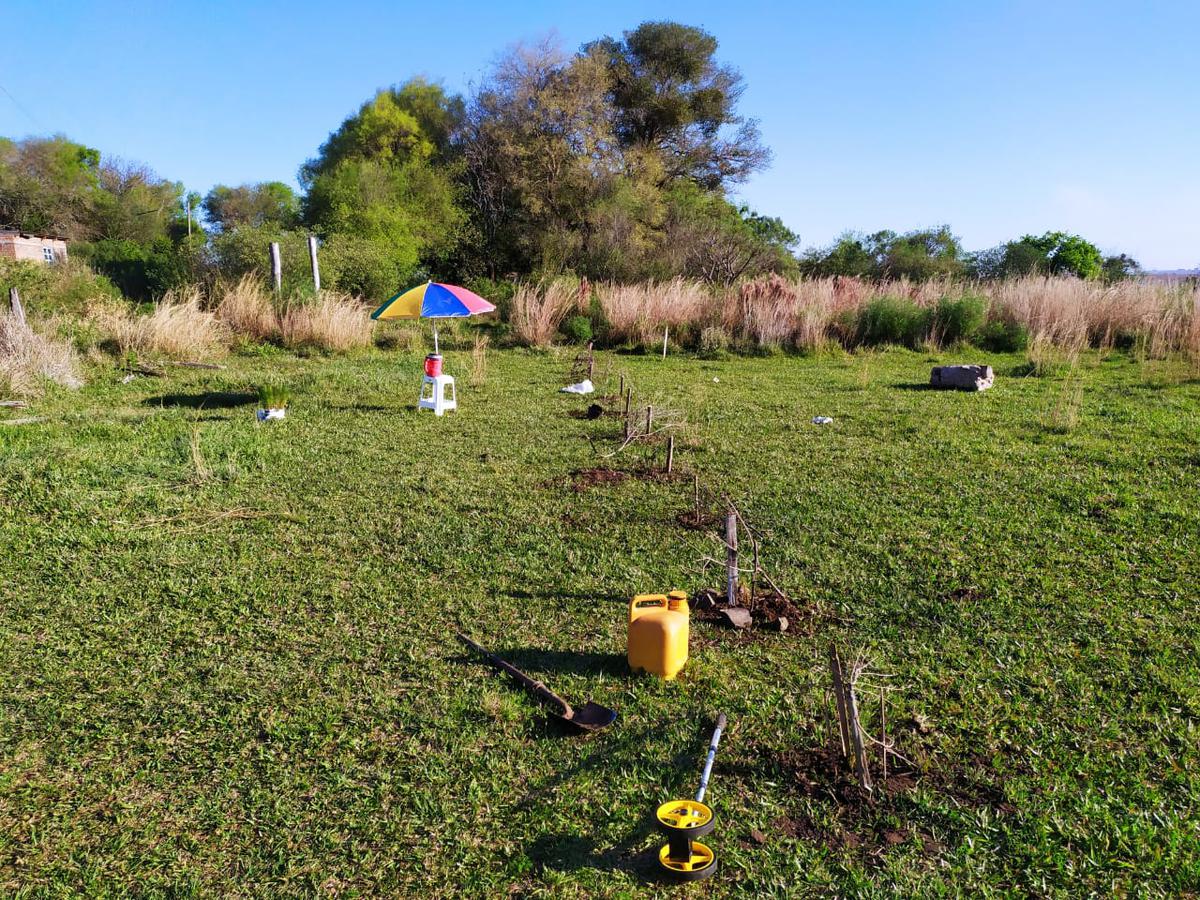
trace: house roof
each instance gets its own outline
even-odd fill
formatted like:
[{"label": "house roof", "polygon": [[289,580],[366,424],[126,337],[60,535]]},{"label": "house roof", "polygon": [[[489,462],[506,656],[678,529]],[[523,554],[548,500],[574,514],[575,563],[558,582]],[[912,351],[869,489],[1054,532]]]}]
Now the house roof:
[{"label": "house roof", "polygon": [[14,234],[21,237],[38,239],[43,240],[54,240],[66,242],[67,239],[65,235],[28,232],[18,229],[4,226],[0,226],[0,234]]}]

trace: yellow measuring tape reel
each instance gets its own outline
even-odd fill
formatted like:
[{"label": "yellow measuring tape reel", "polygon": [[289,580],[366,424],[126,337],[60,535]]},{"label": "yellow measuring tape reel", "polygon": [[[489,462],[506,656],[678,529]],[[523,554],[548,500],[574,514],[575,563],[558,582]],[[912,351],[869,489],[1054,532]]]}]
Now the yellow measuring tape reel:
[{"label": "yellow measuring tape reel", "polygon": [[658,826],[668,837],[668,843],[660,848],[658,858],[660,868],[667,877],[678,881],[694,881],[709,878],[717,869],[717,859],[712,849],[696,840],[712,831],[716,824],[714,810],[703,802],[721,734],[726,724],[726,716],[722,713],[718,717],[703,770],[700,787],[694,800],[671,800],[660,805],[655,812]]}]

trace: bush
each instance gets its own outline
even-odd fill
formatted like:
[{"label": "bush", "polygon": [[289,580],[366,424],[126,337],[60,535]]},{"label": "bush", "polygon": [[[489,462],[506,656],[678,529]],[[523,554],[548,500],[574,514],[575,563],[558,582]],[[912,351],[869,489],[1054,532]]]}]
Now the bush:
[{"label": "bush", "polygon": [[562,329],[564,334],[571,342],[579,344],[585,344],[592,340],[593,336],[592,323],[587,316],[577,315],[569,318]]},{"label": "bush", "polygon": [[1023,352],[1028,348],[1030,335],[1027,327],[1020,323],[1004,320],[994,320],[986,323],[978,333],[976,343],[984,349],[998,353]]},{"label": "bush", "polygon": [[98,299],[121,299],[120,291],[105,277],[97,274],[83,262],[72,258],[65,263],[46,265],[40,263],[0,258],[0,301],[6,302],[10,288],[16,287],[20,293],[24,306],[31,313],[82,312],[90,301]]},{"label": "bush", "polygon": [[700,334],[698,342],[698,350],[702,355],[712,357],[719,356],[728,350],[730,343],[729,334],[720,326],[713,325],[703,328]]},{"label": "bush", "polygon": [[883,344],[896,344],[916,348],[928,333],[930,318],[929,311],[920,307],[909,299],[889,296],[881,296],[870,300],[860,311],[857,326],[857,338],[859,343],[870,345]]},{"label": "bush", "polygon": [[986,321],[987,303],[985,298],[970,294],[964,294],[956,298],[945,296],[939,300],[933,314],[932,334],[936,341],[944,345],[950,345],[973,340]]}]

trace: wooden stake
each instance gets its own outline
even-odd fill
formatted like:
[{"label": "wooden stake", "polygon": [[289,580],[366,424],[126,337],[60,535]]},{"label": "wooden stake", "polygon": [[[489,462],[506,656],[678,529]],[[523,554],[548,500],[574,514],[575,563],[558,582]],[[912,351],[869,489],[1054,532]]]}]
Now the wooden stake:
[{"label": "wooden stake", "polygon": [[318,242],[316,236],[308,235],[308,245],[310,257],[310,263],[314,288],[314,292],[319,293],[321,289],[318,259]]},{"label": "wooden stake", "polygon": [[12,314],[17,321],[23,326],[27,324],[25,314],[17,287],[10,287],[9,292],[9,301]]},{"label": "wooden stake", "polygon": [[663,347],[662,352],[662,357],[665,361],[667,355],[668,339],[668,334],[669,330],[666,326],[664,329]]},{"label": "wooden stake", "polygon": [[881,746],[882,766],[882,780],[885,787],[887,783],[887,757],[888,751],[886,725],[886,714],[885,693],[883,688],[880,688],[880,695]]},{"label": "wooden stake", "polygon": [[594,369],[594,341],[589,341],[588,346],[588,380],[593,379]]},{"label": "wooden stake", "polygon": [[863,738],[863,731],[860,719],[856,696],[852,685],[845,684],[849,717],[849,728],[854,751],[860,787],[868,791],[872,790],[868,759]]},{"label": "wooden stake", "polygon": [[646,423],[646,435],[649,436],[652,430],[653,412],[653,406],[647,406]]},{"label": "wooden stake", "polygon": [[667,474],[671,474],[673,470],[674,450],[674,434],[669,434],[667,442],[666,471]]},{"label": "wooden stake", "polygon": [[626,392],[625,397],[624,420],[624,435],[627,441],[630,436],[631,427],[630,420],[630,415],[632,395],[632,389],[630,386]]},{"label": "wooden stake", "polygon": [[839,734],[843,756],[848,762],[850,758],[850,742],[847,710],[845,697],[844,682],[840,657],[835,646],[831,644],[829,651],[831,677],[839,727]]},{"label": "wooden stake", "polygon": [[623,373],[619,375],[620,381],[620,385],[619,389],[618,396],[623,396],[625,393],[625,376]]},{"label": "wooden stake", "polygon": [[280,246],[278,242],[270,242],[269,253],[274,289],[276,293],[280,293],[282,285],[282,274],[281,265]]},{"label": "wooden stake", "polygon": [[695,518],[698,528],[700,521],[700,501],[699,478],[698,473],[694,473],[694,498]]},{"label": "wooden stake", "polygon": [[731,607],[738,607],[738,553],[737,516],[735,512],[728,512],[726,522],[727,566],[727,605]]}]

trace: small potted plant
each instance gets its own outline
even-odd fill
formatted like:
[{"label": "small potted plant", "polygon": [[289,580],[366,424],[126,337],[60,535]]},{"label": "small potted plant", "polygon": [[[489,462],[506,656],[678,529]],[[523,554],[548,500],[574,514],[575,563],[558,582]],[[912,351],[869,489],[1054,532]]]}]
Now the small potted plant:
[{"label": "small potted plant", "polygon": [[267,384],[259,387],[258,391],[260,403],[260,407],[256,413],[257,420],[261,422],[285,418],[286,412],[290,399],[290,392],[286,387],[276,384]]}]

